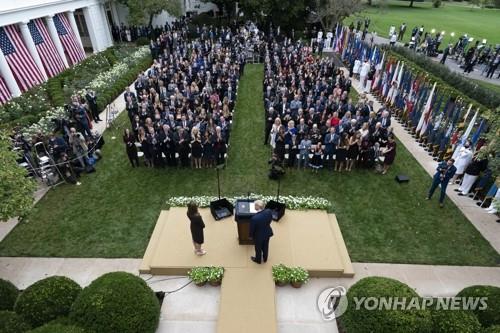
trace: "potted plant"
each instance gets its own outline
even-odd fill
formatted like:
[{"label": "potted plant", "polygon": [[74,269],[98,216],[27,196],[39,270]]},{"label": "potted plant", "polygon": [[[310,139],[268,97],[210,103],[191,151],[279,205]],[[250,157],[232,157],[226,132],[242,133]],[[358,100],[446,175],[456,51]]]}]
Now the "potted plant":
[{"label": "potted plant", "polygon": [[284,286],[290,282],[290,269],[284,265],[282,264],[278,264],[280,265],[273,265],[272,270],[273,279],[276,285],[279,286]]},{"label": "potted plant", "polygon": [[305,283],[309,280],[309,273],[304,268],[300,267],[296,267],[294,268],[290,268],[290,274],[289,276],[291,285],[295,288],[299,288]]},{"label": "potted plant", "polygon": [[209,267],[208,270],[208,274],[207,279],[210,285],[215,286],[219,286],[221,283],[223,276],[224,272],[224,268],[222,267]]},{"label": "potted plant", "polygon": [[193,267],[188,273],[189,278],[198,286],[203,286],[207,283],[208,279],[208,268],[206,267]]}]

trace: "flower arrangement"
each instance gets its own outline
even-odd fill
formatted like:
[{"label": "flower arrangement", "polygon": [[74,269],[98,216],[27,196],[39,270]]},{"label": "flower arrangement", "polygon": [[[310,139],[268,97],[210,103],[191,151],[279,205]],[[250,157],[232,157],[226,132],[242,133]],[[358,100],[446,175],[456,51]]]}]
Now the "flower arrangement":
[{"label": "flower arrangement", "polygon": [[284,265],[282,264],[278,264],[280,265],[273,265],[272,269],[272,273],[273,279],[276,285],[280,286],[284,286],[290,282],[290,269]]},{"label": "flower arrangement", "polygon": [[289,283],[295,288],[299,288],[305,283],[309,282],[309,275],[308,271],[301,267],[288,267],[282,264],[272,266],[272,273],[274,282],[278,286],[284,286]]},{"label": "flower arrangement", "polygon": [[222,267],[209,267],[208,270],[208,276],[207,278],[209,283],[214,286],[217,286],[221,284],[224,273],[224,268]]},{"label": "flower arrangement", "polygon": [[195,267],[188,271],[188,277],[198,286],[202,286],[206,284],[208,280],[208,268],[206,267]]},{"label": "flower arrangement", "polygon": [[[302,196],[280,196],[279,201],[285,204],[287,208],[292,210],[309,209],[332,209],[332,203],[328,200],[322,197]],[[211,201],[217,200],[218,198],[214,196],[197,196],[187,197],[182,196],[178,197],[172,197],[167,200],[167,204],[170,206],[186,206],[190,202],[195,202],[200,207],[209,207]],[[276,198],[273,196],[267,196],[253,193],[249,195],[250,199],[258,200],[257,199],[267,202]],[[234,204],[237,199],[246,198],[249,196],[240,196],[227,198],[227,199]]]},{"label": "flower arrangement", "polygon": [[289,268],[289,277],[291,285],[296,288],[300,288],[302,284],[307,283],[309,280],[309,273],[304,268],[300,267]]},{"label": "flower arrangement", "polygon": [[210,267],[195,267],[188,271],[188,277],[198,286],[204,286],[207,282],[214,286],[220,285],[222,281],[224,273],[224,267],[216,267],[212,266]]}]

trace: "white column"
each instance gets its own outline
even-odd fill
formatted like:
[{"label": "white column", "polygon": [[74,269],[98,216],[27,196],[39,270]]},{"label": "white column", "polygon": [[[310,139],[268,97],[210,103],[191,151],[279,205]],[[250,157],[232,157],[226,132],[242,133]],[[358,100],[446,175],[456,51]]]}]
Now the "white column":
[{"label": "white column", "polygon": [[13,97],[16,97],[21,95],[21,91],[10,68],[4,55],[1,49],[0,50],[0,73],[4,80],[10,92]]},{"label": "white column", "polygon": [[111,33],[111,24],[109,21],[106,9],[104,5],[105,4],[100,4],[101,15],[106,23],[105,25],[106,29],[106,33],[105,33],[107,40],[107,47],[112,46],[113,44],[113,39]]},{"label": "white column", "polygon": [[58,35],[52,16],[47,16],[46,19],[48,30],[51,38],[66,68],[70,68],[61,42]]},{"label": "white column", "polygon": [[81,39],[81,38],[76,22],[74,15],[74,10],[70,10],[70,11],[66,13],[70,23],[72,29],[77,39],[77,40],[83,50],[83,45]]},{"label": "white column", "polygon": [[108,37],[109,31],[106,18],[103,10],[100,4],[95,4],[83,8],[83,12],[91,41],[94,53],[102,51],[108,47],[112,45]]},{"label": "white column", "polygon": [[112,15],[113,20],[115,25],[118,26],[120,26],[120,20],[116,6],[116,3],[113,1],[110,2],[110,7]]},{"label": "white column", "polygon": [[32,37],[30,31],[29,32],[28,22],[24,21],[20,23],[19,24],[19,25],[25,45],[33,58],[36,64],[45,80],[49,79],[48,78],[45,69],[38,53]]}]

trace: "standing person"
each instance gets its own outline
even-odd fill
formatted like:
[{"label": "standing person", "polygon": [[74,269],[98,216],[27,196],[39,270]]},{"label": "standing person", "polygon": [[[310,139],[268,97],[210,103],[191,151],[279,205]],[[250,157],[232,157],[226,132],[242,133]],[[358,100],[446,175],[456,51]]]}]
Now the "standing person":
[{"label": "standing person", "polygon": [[125,143],[126,147],[126,152],[129,160],[133,168],[134,167],[139,167],[139,162],[137,152],[137,148],[135,144],[135,136],[130,132],[128,128],[124,128],[123,142]]},{"label": "standing person", "polygon": [[406,29],[406,23],[403,22],[400,27],[399,30],[398,38],[397,39],[398,41],[402,41],[403,40]]},{"label": "standing person", "polygon": [[349,140],[349,145],[347,153],[347,162],[346,171],[351,171],[358,158],[360,150],[361,138],[361,132],[357,132],[351,136]]},{"label": "standing person", "polygon": [[[487,156],[483,158],[479,156],[479,151],[474,154],[474,156],[470,163],[465,170],[464,176],[461,185],[458,190],[460,193],[457,194],[460,196],[466,196],[473,188],[473,186],[480,174],[486,170],[488,165],[488,161]],[[480,150],[487,148],[483,146]]]},{"label": "standing person", "polygon": [[451,178],[450,184],[454,183],[457,178],[463,176],[465,170],[471,161],[473,156],[473,152],[470,148],[470,143],[466,142],[462,148],[461,146],[458,156],[455,156],[456,158],[455,164],[454,164],[456,168],[456,172],[452,179]]},{"label": "standing person", "polygon": [[439,185],[441,186],[440,198],[439,199],[441,209],[444,204],[443,204],[446,193],[446,189],[449,181],[454,175],[456,171],[456,167],[454,165],[454,159],[450,158],[447,162],[444,161],[439,164],[436,170],[437,170],[433,178],[433,181],[426,200],[430,200],[434,192]]},{"label": "standing person", "polygon": [[445,64],[445,62],[450,52],[452,45],[453,44],[448,44],[448,46],[444,49],[442,57],[440,61],[441,64]]},{"label": "standing person", "polygon": [[347,151],[349,144],[348,134],[345,132],[340,135],[339,144],[336,151],[335,166],[335,171],[337,171],[341,172],[345,164],[346,160]]},{"label": "standing person", "polygon": [[387,144],[386,149],[384,153],[385,158],[384,161],[384,168],[382,174],[386,174],[388,170],[393,163],[395,159],[396,153],[396,143],[393,135],[389,135]]},{"label": "standing person", "polygon": [[85,97],[92,115],[93,119],[96,123],[100,121],[102,121],[102,119],[100,119],[99,114],[97,102],[97,97],[94,91],[89,88],[88,87],[86,93]]},{"label": "standing person", "polygon": [[256,200],[254,204],[257,212],[251,219],[250,226],[250,237],[254,240],[255,246],[255,256],[252,256],[251,259],[254,263],[260,264],[262,260],[266,263],[268,258],[269,240],[273,235],[273,231],[271,227],[272,217],[272,213],[270,209],[264,209],[264,203],[260,200]]},{"label": "standing person", "polygon": [[397,41],[397,36],[395,32],[394,34],[390,36],[390,45],[393,46],[395,45]]},{"label": "standing person", "polygon": [[371,67],[368,59],[365,59],[365,60],[362,66],[361,65],[360,76],[360,83],[361,87],[365,92],[366,79]]},{"label": "standing person", "polygon": [[188,205],[187,215],[190,221],[190,229],[193,243],[194,247],[194,253],[199,256],[206,255],[206,250],[202,249],[202,245],[204,242],[204,231],[205,225],[201,216],[198,210],[198,205],[194,202],[190,202]]},{"label": "standing person", "polygon": [[299,145],[299,153],[298,168],[299,170],[303,164],[305,170],[305,167],[306,169],[309,161],[309,154],[311,147],[312,143],[310,139],[309,134],[305,134]]}]

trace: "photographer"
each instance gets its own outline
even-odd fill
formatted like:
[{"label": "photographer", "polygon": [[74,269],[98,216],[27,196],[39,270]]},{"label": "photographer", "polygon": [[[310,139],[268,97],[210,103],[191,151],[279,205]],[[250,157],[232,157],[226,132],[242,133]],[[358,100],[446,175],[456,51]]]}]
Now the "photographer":
[{"label": "photographer", "polygon": [[448,184],[450,180],[454,175],[456,171],[456,167],[454,165],[454,159],[449,159],[448,161],[444,161],[439,164],[436,170],[437,170],[433,178],[433,181],[426,200],[430,200],[434,192],[439,185],[441,189],[439,201],[441,209],[445,205],[443,204],[446,193],[446,189]]},{"label": "photographer", "polygon": [[85,139],[83,135],[79,132],[77,132],[75,128],[71,128],[68,142],[76,158],[80,163],[83,169],[88,165],[88,157],[87,155],[88,151],[88,147]]}]

